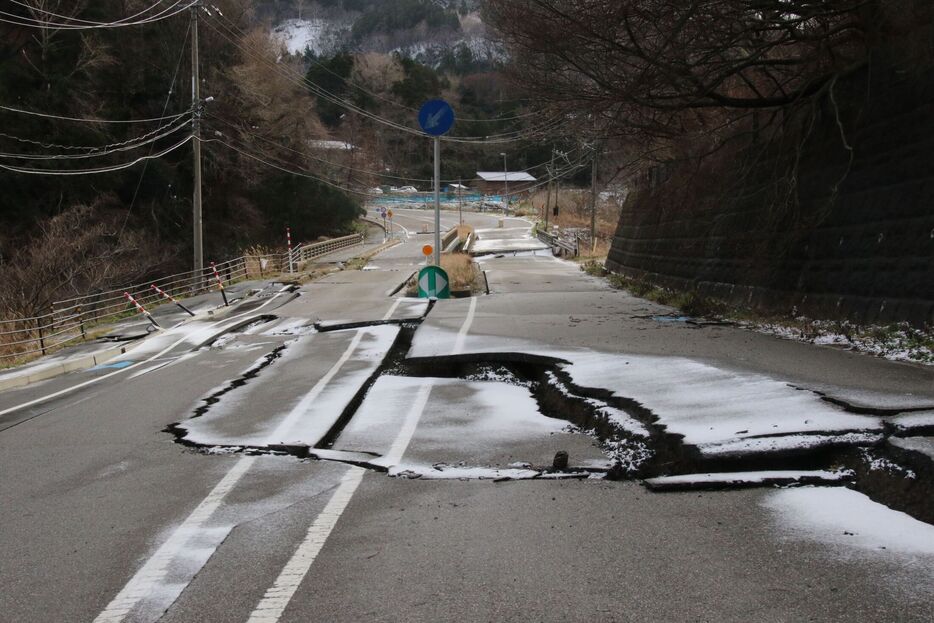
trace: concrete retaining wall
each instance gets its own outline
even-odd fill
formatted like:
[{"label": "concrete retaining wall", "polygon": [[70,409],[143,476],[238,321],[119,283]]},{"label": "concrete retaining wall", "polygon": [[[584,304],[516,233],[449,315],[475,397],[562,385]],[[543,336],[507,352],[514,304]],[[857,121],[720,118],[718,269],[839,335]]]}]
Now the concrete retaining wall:
[{"label": "concrete retaining wall", "polygon": [[[785,147],[764,149],[756,144],[726,160],[699,165],[695,162],[653,171],[632,193],[624,206],[607,264],[611,270],[677,288],[689,288],[739,304],[780,313],[796,312],[823,318],[848,318],[861,322],[909,321],[917,325],[934,324],[934,71],[916,75],[906,70],[881,71],[877,61],[871,70],[838,82],[834,90],[837,107],[826,97],[809,132],[801,117],[787,124]],[[776,201],[776,191],[789,186],[778,182],[795,153],[794,140],[805,136],[798,171],[798,201]]]}]

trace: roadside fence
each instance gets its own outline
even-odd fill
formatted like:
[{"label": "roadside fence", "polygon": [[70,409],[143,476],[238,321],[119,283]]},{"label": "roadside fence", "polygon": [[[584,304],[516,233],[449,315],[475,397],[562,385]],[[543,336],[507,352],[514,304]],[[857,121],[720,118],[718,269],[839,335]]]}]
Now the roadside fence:
[{"label": "roadside fence", "polygon": [[563,255],[570,255],[576,258],[579,254],[579,246],[580,240],[577,236],[572,240],[567,240],[559,236],[540,230],[536,232],[537,238],[542,242],[550,245],[553,250],[556,250]]},{"label": "roadside fence", "polygon": [[128,301],[130,297],[141,306],[150,309],[173,299],[191,296],[218,289],[220,284],[226,284],[290,272],[303,263],[337,250],[363,243],[364,237],[361,233],[307,245],[297,245],[290,252],[242,256],[206,267],[200,271],[189,271],[110,290],[97,292],[53,302],[48,313],[34,317],[0,320],[0,361],[47,353],[77,340],[87,339],[90,329],[96,325],[136,313]]}]

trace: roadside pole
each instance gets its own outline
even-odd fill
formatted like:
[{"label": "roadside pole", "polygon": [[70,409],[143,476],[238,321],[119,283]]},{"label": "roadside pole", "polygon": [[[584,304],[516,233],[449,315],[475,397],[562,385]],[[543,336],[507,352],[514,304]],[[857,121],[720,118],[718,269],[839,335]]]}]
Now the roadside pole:
[{"label": "roadside pole", "polygon": [[436,266],[440,267],[441,261],[440,184],[440,137],[448,132],[453,125],[455,118],[454,112],[450,105],[444,100],[436,99],[426,102],[420,109],[418,115],[419,124],[425,133],[433,137],[434,167],[433,183],[434,205],[435,212],[434,217],[435,230],[434,235],[434,261]]},{"label": "roadside pole", "polygon": [[434,262],[437,267],[441,265],[440,202],[440,137],[435,136],[434,141],[434,223],[435,228],[434,237]]},{"label": "roadside pole", "polygon": [[597,144],[595,141],[592,165],[592,181],[591,204],[591,221],[590,225],[591,243],[591,254],[595,253],[596,247],[596,214],[597,192],[598,155],[599,155]]},{"label": "roadside pole", "polygon": [[191,53],[192,75],[192,111],[193,185],[193,244],[194,252],[193,271],[198,277],[200,283],[196,284],[199,288],[204,266],[203,259],[202,230],[202,178],[200,128],[201,101],[200,92],[200,75],[198,25],[198,13],[201,9],[201,1],[191,4]]},{"label": "roadside pole", "polygon": [[222,280],[217,270],[214,262],[211,262],[211,267],[214,276],[217,283],[223,299],[225,306],[229,308],[229,302],[227,297],[225,288]]},{"label": "roadside pole", "polygon": [[547,196],[546,201],[544,218],[545,224],[545,232],[549,233],[549,214],[551,207],[551,199],[552,189],[554,185],[554,168],[555,150],[553,146],[551,156],[551,162],[548,169],[549,179]]}]

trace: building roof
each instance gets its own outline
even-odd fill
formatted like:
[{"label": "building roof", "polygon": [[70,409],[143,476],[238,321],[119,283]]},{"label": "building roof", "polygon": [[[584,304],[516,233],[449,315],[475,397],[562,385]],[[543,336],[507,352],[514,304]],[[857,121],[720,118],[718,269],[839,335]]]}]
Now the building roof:
[{"label": "building roof", "polygon": [[535,182],[536,178],[525,172],[477,172],[477,176],[481,179],[488,182]]},{"label": "building roof", "polygon": [[324,150],[351,150],[355,148],[352,144],[341,141],[331,140],[311,140],[307,143],[314,148]]}]

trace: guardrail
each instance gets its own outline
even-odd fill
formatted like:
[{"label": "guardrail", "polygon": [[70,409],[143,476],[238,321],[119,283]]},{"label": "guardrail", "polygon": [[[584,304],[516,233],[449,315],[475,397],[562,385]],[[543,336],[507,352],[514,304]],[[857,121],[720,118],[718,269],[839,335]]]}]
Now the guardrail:
[{"label": "guardrail", "polygon": [[458,235],[458,226],[454,226],[454,227],[444,234],[441,238],[441,249],[443,250],[448,249],[453,242],[457,239]]},{"label": "guardrail", "polygon": [[542,242],[547,244],[553,249],[558,249],[566,254],[570,254],[576,257],[579,255],[579,241],[576,237],[573,243],[557,236],[544,231],[537,231],[535,236]]},{"label": "guardrail", "polygon": [[[341,249],[363,244],[365,240],[365,236],[359,233],[316,243],[301,246],[299,249],[293,250],[293,257],[297,257],[299,261],[305,262]],[[298,255],[295,251],[299,251]]]},{"label": "guardrail", "polygon": [[164,297],[153,289],[152,284],[171,296],[181,298],[195,295],[218,288],[213,272],[215,268],[225,284],[289,271],[291,258],[293,264],[307,261],[334,251],[362,243],[365,238],[361,233],[308,245],[298,245],[289,253],[242,256],[207,267],[198,272],[192,271],[172,275],[123,287],[52,302],[49,313],[32,317],[0,321],[0,361],[40,354],[44,355],[51,351],[74,341],[87,338],[88,330],[96,324],[118,318],[131,312],[125,296],[127,292],[144,307],[151,308],[166,303]]}]

